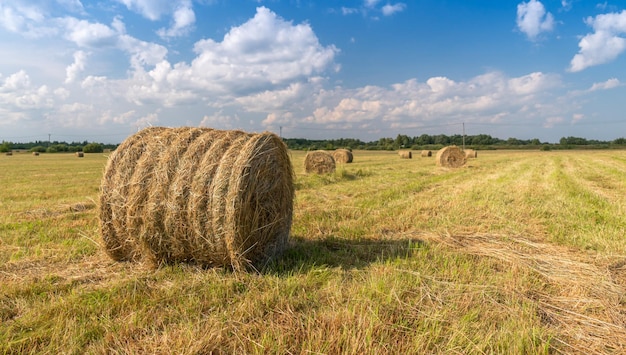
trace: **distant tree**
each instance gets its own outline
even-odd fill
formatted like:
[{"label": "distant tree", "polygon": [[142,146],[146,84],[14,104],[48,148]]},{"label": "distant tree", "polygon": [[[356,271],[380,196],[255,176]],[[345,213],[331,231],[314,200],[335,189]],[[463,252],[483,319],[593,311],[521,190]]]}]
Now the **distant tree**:
[{"label": "distant tree", "polygon": [[46,147],[39,145],[37,146],[33,146],[35,147],[30,148],[30,152],[46,153]]},{"label": "distant tree", "polygon": [[103,147],[101,144],[97,143],[88,143],[90,144],[86,144],[83,148],[83,152],[88,153],[102,153],[103,151]]},{"label": "distant tree", "polygon": [[12,143],[4,141],[0,145],[0,152],[5,153],[11,151],[12,147]]},{"label": "distant tree", "polygon": [[626,138],[619,138],[615,139],[612,143],[618,145],[626,145]]}]

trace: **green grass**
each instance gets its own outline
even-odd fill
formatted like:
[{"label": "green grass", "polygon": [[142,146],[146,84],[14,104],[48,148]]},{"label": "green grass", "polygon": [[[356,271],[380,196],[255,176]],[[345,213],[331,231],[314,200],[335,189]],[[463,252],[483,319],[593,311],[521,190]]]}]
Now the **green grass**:
[{"label": "green grass", "polygon": [[296,174],[296,196],[290,246],[283,256],[256,273],[238,273],[183,264],[152,269],[145,265],[112,262],[101,249],[96,206],[100,181],[107,156],[89,153],[80,159],[68,154],[16,155],[0,159],[0,318],[0,353],[315,353],[338,354],[425,353],[617,353],[626,351],[626,232],[626,153],[622,151],[512,152],[481,152],[461,169],[437,168],[432,158],[400,159],[395,152],[354,151],[354,163],[339,166],[336,173],[320,176],[304,174],[304,151],[290,153]]}]

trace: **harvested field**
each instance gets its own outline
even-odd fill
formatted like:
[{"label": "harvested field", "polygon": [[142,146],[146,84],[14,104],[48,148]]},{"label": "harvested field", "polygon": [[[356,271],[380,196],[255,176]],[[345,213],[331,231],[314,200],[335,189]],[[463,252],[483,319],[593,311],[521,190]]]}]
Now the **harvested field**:
[{"label": "harvested field", "polygon": [[[306,152],[294,151],[288,153],[295,171],[293,218],[289,242],[284,254],[256,270],[234,271],[227,267],[209,268],[187,262],[154,269],[146,262],[116,262],[109,257],[100,238],[98,196],[108,157],[100,154],[86,154],[83,159],[69,159],[63,154],[42,154],[34,165],[30,153],[0,160],[1,200],[0,222],[0,353],[317,353],[610,354],[626,353],[626,242],[623,222],[626,218],[626,151],[481,151],[481,158],[455,169],[440,169],[429,159],[417,159],[408,164],[394,152],[357,151],[358,159],[330,174],[307,174],[303,163]],[[179,220],[181,196],[202,184],[188,186],[182,183],[201,172],[208,177],[211,172],[189,162],[190,150],[175,144],[179,158],[161,159],[151,173],[169,181],[168,190],[178,192],[162,202],[176,211],[159,228],[187,229]],[[125,153],[140,160],[147,146],[138,139]],[[214,143],[194,139],[191,131],[185,138],[194,141],[195,150],[208,150]],[[182,176],[163,168],[175,162],[188,164]],[[156,204],[146,204],[140,215],[147,217],[157,215]],[[123,179],[132,179],[138,168],[124,172]],[[194,197],[193,207],[210,203]],[[139,192],[122,185],[118,187],[139,196]],[[123,226],[130,228],[134,220],[125,220]],[[183,137],[170,137],[167,141],[180,141]]]}]

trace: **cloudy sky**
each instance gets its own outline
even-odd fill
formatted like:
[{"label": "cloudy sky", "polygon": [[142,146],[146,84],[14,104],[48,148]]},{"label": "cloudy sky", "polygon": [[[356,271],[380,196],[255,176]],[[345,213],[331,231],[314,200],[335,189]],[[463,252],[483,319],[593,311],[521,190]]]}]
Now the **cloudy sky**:
[{"label": "cloudy sky", "polygon": [[400,134],[461,134],[464,123],[466,133],[556,142],[562,137],[574,136],[607,141],[626,136],[626,8],[624,1],[548,0],[515,1],[469,0],[355,0],[351,1],[267,0],[0,0],[0,140],[19,142],[41,140],[119,142],[145,126],[199,126],[255,132],[270,130],[285,137],[324,138],[358,138],[368,141]]}]

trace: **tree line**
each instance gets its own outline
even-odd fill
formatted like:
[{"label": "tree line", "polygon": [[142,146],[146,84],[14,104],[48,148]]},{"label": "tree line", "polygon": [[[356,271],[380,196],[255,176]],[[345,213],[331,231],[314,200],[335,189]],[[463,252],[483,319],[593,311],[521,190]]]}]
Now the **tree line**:
[{"label": "tree line", "polygon": [[[433,135],[424,134],[412,137],[400,133],[394,138],[381,138],[377,140],[366,142],[359,139],[347,138],[317,140],[302,138],[282,138],[290,150],[315,150],[319,149],[330,150],[341,148],[368,150],[397,150],[401,149],[424,150],[435,150],[449,145],[466,146],[467,148],[484,150],[495,149],[538,149],[542,150],[563,149],[599,149],[626,148],[626,138],[619,138],[611,141],[589,140],[584,138],[570,136],[561,138],[558,143],[552,143],[542,142],[538,139],[521,140],[516,138],[500,139],[486,134],[470,135],[463,136],[458,134],[448,136],[443,134]],[[4,141],[0,145],[0,152],[7,152],[13,150],[23,150],[44,153],[72,152],[99,153],[107,149],[114,150],[118,144],[107,144],[87,141],[70,143],[56,141],[52,142],[44,141],[38,141],[26,143],[16,143]]]},{"label": "tree line", "polygon": [[404,149],[421,150],[425,149],[434,150],[450,145],[465,146],[469,148],[486,150],[491,149],[538,149],[542,150],[561,149],[598,149],[621,148],[626,147],[626,138],[620,138],[610,141],[590,140],[579,137],[562,137],[557,144],[542,142],[538,139],[523,140],[515,138],[499,139],[486,134],[470,135],[463,136],[458,134],[449,136],[444,134],[434,135],[424,134],[412,137],[399,133],[395,138],[382,138],[369,142],[365,142],[358,139],[348,139],[344,138],[323,140],[313,140],[301,138],[283,138],[288,147],[295,150],[310,150],[321,149],[330,150],[341,148],[372,150],[395,150]]}]

